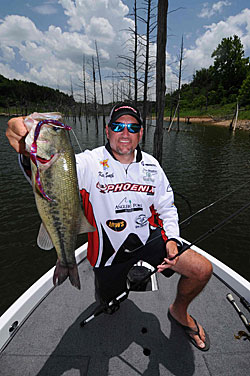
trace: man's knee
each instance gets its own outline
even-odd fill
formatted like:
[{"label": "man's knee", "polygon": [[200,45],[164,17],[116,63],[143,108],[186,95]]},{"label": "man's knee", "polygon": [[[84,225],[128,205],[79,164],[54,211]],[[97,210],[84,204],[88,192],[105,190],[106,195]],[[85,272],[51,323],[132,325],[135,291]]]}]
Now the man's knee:
[{"label": "man's knee", "polygon": [[202,258],[200,262],[201,263],[200,268],[198,275],[198,279],[205,282],[209,280],[210,279],[213,272],[213,268],[211,262],[207,259],[205,257],[201,256]]},{"label": "man's knee", "polygon": [[173,269],[182,275],[187,277],[189,278],[196,279],[202,282],[207,282],[210,278],[212,274],[213,270],[213,268],[211,262],[203,256],[191,249],[188,249],[184,254],[180,256],[179,260],[176,265]]}]

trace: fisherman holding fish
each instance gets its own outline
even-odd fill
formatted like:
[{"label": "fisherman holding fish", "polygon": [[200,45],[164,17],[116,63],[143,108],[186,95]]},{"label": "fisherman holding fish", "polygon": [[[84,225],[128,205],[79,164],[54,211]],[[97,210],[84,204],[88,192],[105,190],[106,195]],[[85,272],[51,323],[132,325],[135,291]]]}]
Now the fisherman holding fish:
[{"label": "fisherman holding fish", "polygon": [[[174,196],[169,181],[156,159],[141,150],[139,144],[143,134],[142,120],[139,110],[130,103],[120,103],[113,108],[106,129],[107,145],[86,151],[75,156],[78,185],[83,204],[85,216],[85,231],[88,231],[88,259],[94,270],[97,291],[102,301],[108,302],[126,289],[128,271],[140,260],[145,261],[158,269],[164,276],[169,277],[175,272],[180,275],[175,301],[169,306],[168,317],[182,327],[191,343],[202,351],[208,350],[210,346],[208,334],[187,311],[189,305],[203,289],[211,277],[212,271],[211,263],[201,255],[190,249],[171,261],[183,244],[179,236],[178,214],[174,202]],[[37,196],[48,202],[50,185],[44,186],[43,170],[51,172],[52,159],[58,154],[57,161],[61,160],[59,150],[50,151],[51,155],[41,156],[39,150],[39,132],[36,127],[37,144],[33,141],[33,149],[35,144],[35,156],[32,148],[28,149],[25,140],[28,134],[27,119],[20,117],[9,120],[6,134],[12,147],[20,154],[20,160],[25,174],[30,175],[31,166],[36,171],[33,186],[38,190]],[[49,210],[56,217],[54,205],[57,200],[52,198]],[[67,266],[67,262],[61,262],[60,254],[57,250],[60,270]],[[58,272],[55,278],[61,284],[65,278],[64,274],[61,281]],[[72,260],[68,270],[74,267]],[[57,134],[63,126],[58,125]],[[74,282],[75,272],[71,274]],[[45,225],[46,229],[50,233],[49,228]]]}]

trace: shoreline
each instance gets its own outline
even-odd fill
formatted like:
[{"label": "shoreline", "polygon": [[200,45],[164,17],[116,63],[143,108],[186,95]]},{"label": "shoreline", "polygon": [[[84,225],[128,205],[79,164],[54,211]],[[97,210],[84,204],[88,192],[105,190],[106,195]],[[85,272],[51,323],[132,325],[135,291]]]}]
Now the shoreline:
[{"label": "shoreline", "polygon": [[[226,119],[222,120],[214,119],[211,117],[187,116],[185,117],[180,117],[180,122],[186,123],[191,125],[193,123],[199,123],[205,125],[213,125],[218,126],[225,127],[229,128],[232,121],[231,119],[227,120]],[[244,130],[246,131],[250,131],[250,120],[246,119],[242,120],[238,119],[236,129]],[[0,116],[4,116],[9,117],[9,114],[5,113],[0,113]],[[170,117],[164,117],[164,121],[170,121]],[[14,116],[20,116],[22,115],[16,114],[11,115]],[[175,117],[174,123],[177,121]],[[152,119],[157,119],[154,117],[152,117]]]},{"label": "shoreline", "polygon": [[[203,124],[206,125],[214,125],[218,126],[227,127],[229,128],[232,121],[231,119],[229,120],[216,120],[210,117],[186,116],[188,117],[180,117],[180,121],[188,124],[197,123]],[[236,129],[238,129],[250,131],[250,120],[239,120],[238,118]],[[170,117],[164,117],[164,121],[169,121]],[[176,119],[173,121],[176,122]]]}]

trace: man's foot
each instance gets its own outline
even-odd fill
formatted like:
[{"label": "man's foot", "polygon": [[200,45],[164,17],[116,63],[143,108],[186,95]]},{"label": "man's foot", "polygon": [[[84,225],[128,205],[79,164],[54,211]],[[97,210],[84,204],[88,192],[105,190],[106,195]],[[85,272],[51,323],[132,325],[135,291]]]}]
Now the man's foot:
[{"label": "man's foot", "polygon": [[168,313],[168,315],[169,319],[173,321],[177,324],[182,327],[182,328],[185,332],[190,342],[196,347],[202,351],[206,351],[209,350],[210,346],[210,342],[209,337],[205,330],[201,327],[193,317],[188,314],[186,314],[186,318],[185,319],[181,318],[178,320],[173,316],[178,316],[172,314],[169,308]]}]

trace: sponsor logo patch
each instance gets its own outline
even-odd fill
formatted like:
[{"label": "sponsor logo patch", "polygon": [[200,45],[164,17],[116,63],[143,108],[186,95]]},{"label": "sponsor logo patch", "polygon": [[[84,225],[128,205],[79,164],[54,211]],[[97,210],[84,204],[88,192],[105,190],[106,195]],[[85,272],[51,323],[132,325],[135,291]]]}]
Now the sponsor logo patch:
[{"label": "sponsor logo patch", "polygon": [[139,211],[143,210],[142,208],[142,204],[138,203],[132,203],[132,201],[127,199],[127,197],[125,197],[119,204],[115,206],[115,213],[131,212],[135,211]]},{"label": "sponsor logo patch", "polygon": [[143,168],[143,172],[144,176],[143,175],[143,180],[149,182],[147,181],[154,182],[155,179],[152,177],[157,174],[157,171],[152,169],[147,169]]},{"label": "sponsor logo patch", "polygon": [[145,193],[148,195],[154,195],[154,190],[155,186],[149,185],[138,184],[128,183],[107,184],[101,184],[97,181],[96,187],[101,193],[105,193],[114,192],[112,193],[127,191],[131,191]]},{"label": "sponsor logo patch", "polygon": [[108,159],[104,159],[106,160],[100,161],[100,163],[103,167],[104,171],[105,170],[109,168],[108,161]]},{"label": "sponsor logo patch", "polygon": [[140,214],[135,220],[136,226],[134,227],[139,228],[146,226],[149,223],[145,214]]},{"label": "sponsor logo patch", "polygon": [[121,232],[122,231],[126,228],[127,224],[125,220],[120,219],[117,219],[113,220],[108,220],[106,221],[106,225],[112,230],[117,232]]},{"label": "sponsor logo patch", "polygon": [[149,163],[146,163],[143,161],[140,163],[144,166],[152,166],[156,167],[156,164],[155,164],[151,163],[153,164]]}]

